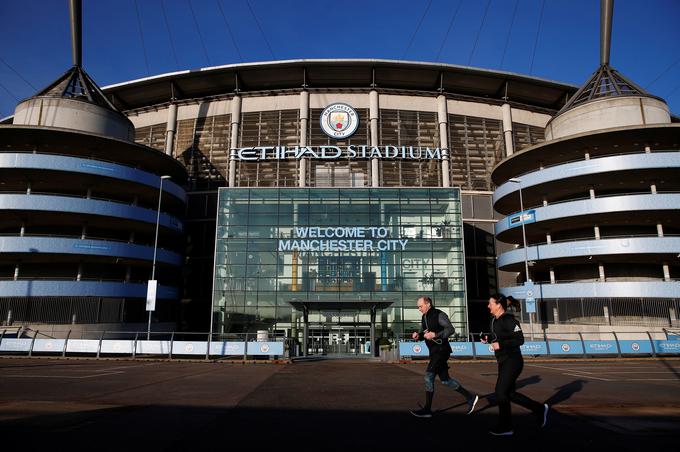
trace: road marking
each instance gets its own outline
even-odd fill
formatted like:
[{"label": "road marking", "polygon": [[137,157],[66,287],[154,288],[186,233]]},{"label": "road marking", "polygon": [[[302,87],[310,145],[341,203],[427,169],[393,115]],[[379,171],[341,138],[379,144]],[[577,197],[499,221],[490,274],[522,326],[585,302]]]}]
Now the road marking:
[{"label": "road marking", "polygon": [[119,374],[123,373],[121,370],[116,372],[111,372],[94,374],[90,375],[80,376],[56,375],[24,375],[26,374],[18,375],[0,375],[0,377],[5,378],[56,378],[75,379],[79,379],[94,378],[104,376]]},{"label": "road marking", "polygon": [[669,374],[673,372],[669,371],[608,371],[606,372],[602,372],[602,374],[636,374],[634,373],[643,374]]},{"label": "road marking", "polygon": [[561,375],[567,375],[582,378],[586,378],[598,380],[611,382],[612,381],[617,381],[615,380],[609,379],[598,377],[597,377],[590,375],[586,375],[570,373],[564,373]]},{"label": "road marking", "polygon": [[680,382],[680,379],[676,378],[673,378],[669,379],[625,379],[621,381],[673,381]]}]

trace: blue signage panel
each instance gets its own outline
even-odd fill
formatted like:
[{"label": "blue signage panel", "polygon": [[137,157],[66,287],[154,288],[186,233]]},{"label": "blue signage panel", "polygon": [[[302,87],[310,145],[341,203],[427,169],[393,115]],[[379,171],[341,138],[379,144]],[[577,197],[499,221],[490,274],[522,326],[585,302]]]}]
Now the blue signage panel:
[{"label": "blue signage panel", "polygon": [[64,347],[65,341],[64,339],[36,339],[33,348],[33,352],[50,353],[61,353]]},{"label": "blue signage panel", "polygon": [[91,339],[70,339],[67,344],[67,353],[97,353],[99,346],[99,340]]},{"label": "blue signage panel", "polygon": [[549,341],[549,351],[551,355],[561,355],[582,354],[584,353],[583,348],[581,341]]},{"label": "blue signage panel", "polygon": [[494,351],[490,344],[483,344],[479,342],[478,342],[476,343],[475,344],[475,352],[476,356],[495,356]]},{"label": "blue signage panel", "polygon": [[236,355],[242,356],[245,352],[245,342],[230,342],[224,341],[222,342],[211,342],[210,347],[210,355],[219,355],[223,356]]},{"label": "blue signage panel", "polygon": [[23,351],[27,352],[30,350],[31,344],[33,340],[26,338],[4,338],[0,343],[0,351]]},{"label": "blue signage panel", "polygon": [[407,341],[400,341],[399,346],[400,356],[429,357],[429,351],[424,341],[417,342]]},{"label": "blue signage panel", "polygon": [[130,340],[103,340],[101,347],[101,353],[108,354],[132,354],[134,346],[134,341]]},{"label": "blue signage panel", "polygon": [[654,340],[654,348],[656,353],[665,354],[680,354],[680,341],[670,340]]},{"label": "blue signage panel", "polygon": [[253,355],[282,356],[284,353],[284,342],[249,342],[247,345],[247,355]]},{"label": "blue signage panel", "polygon": [[652,349],[650,341],[646,339],[640,340],[620,340],[619,345],[621,349],[621,354],[652,354]]},{"label": "blue signage panel", "polygon": [[585,340],[585,354],[618,354],[618,349],[615,340]]},{"label": "blue signage panel", "polygon": [[547,346],[546,342],[540,341],[541,342],[535,341],[537,342],[525,342],[520,348],[522,354],[527,355],[547,355],[548,353]]},{"label": "blue signage panel", "polygon": [[532,223],[536,221],[535,216],[535,209],[530,209],[532,210],[527,210],[507,217],[508,223],[508,228],[513,228],[525,224]]},{"label": "blue signage panel", "polygon": [[450,345],[452,349],[451,356],[473,356],[473,344],[469,342],[451,342]]},{"label": "blue signage panel", "polygon": [[207,342],[201,341],[174,341],[172,345],[172,351],[173,355],[205,355],[207,351]]},{"label": "blue signage panel", "polygon": [[535,313],[536,311],[536,304],[535,299],[526,299],[525,302],[525,311],[528,313]]},{"label": "blue signage panel", "polygon": [[[143,354],[160,354],[164,355],[169,354],[171,346],[170,341],[162,340],[151,340],[147,341],[145,340],[137,341],[136,349],[136,353]],[[175,353],[174,349],[172,353]]]}]

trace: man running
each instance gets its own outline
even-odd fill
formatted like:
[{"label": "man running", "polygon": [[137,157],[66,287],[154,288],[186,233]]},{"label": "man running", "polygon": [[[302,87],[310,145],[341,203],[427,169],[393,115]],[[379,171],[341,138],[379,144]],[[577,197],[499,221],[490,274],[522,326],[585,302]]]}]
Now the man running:
[{"label": "man running", "polygon": [[455,331],[446,313],[433,307],[431,298],[422,295],[417,301],[418,310],[422,313],[421,332],[412,332],[412,339],[417,340],[425,340],[429,353],[430,360],[426,369],[425,378],[426,402],[422,409],[410,411],[415,417],[432,417],[431,409],[434,390],[435,377],[438,376],[443,384],[455,390],[465,397],[468,406],[466,415],[472,413],[479,398],[462,387],[459,382],[449,376],[448,369],[448,360],[452,352],[448,339]]}]

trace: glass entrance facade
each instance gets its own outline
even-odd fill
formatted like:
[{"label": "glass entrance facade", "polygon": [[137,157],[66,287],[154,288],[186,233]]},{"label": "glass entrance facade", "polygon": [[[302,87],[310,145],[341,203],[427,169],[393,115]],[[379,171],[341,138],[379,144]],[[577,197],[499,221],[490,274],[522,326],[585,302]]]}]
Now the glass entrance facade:
[{"label": "glass entrance facade", "polygon": [[213,325],[215,333],[241,333],[267,329],[270,333],[302,338],[304,317],[314,328],[336,322],[342,317],[351,319],[353,325],[370,325],[372,309],[376,309],[375,319],[376,337],[394,338],[418,327],[421,315],[416,308],[416,299],[421,295],[431,296],[437,307],[448,313],[458,335],[467,336],[467,324],[460,191],[456,188],[220,188],[218,197],[213,302]]}]

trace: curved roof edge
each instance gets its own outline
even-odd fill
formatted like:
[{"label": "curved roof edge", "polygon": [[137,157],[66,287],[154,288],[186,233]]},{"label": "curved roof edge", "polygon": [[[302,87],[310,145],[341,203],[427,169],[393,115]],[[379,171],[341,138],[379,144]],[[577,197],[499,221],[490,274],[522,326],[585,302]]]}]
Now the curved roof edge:
[{"label": "curved roof edge", "polygon": [[396,89],[430,91],[442,90],[447,93],[502,100],[507,95],[509,101],[557,111],[565,104],[568,98],[578,90],[578,86],[541,78],[527,76],[515,73],[441,63],[378,59],[294,59],[288,60],[241,63],[170,72],[105,86],[101,89],[113,99],[113,103],[123,110],[136,109],[169,102],[174,98],[189,99],[241,92],[271,90],[300,89],[304,86],[311,88],[369,88],[374,84],[379,89]]}]

